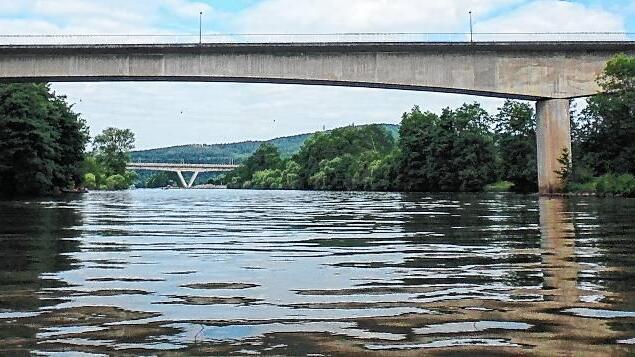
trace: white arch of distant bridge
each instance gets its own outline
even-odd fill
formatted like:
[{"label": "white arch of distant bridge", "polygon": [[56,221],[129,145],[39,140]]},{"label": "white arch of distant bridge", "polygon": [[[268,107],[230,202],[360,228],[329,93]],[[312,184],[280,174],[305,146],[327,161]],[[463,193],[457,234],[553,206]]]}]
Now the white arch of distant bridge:
[{"label": "white arch of distant bridge", "polygon": [[[180,183],[183,188],[191,188],[193,185],[199,173],[206,172],[228,172],[233,170],[238,167],[238,165],[230,164],[186,164],[164,163],[139,163],[131,162],[125,167],[129,170],[161,171],[166,172],[173,172],[177,173]],[[192,172],[192,176],[187,182],[183,176],[183,172]]]}]

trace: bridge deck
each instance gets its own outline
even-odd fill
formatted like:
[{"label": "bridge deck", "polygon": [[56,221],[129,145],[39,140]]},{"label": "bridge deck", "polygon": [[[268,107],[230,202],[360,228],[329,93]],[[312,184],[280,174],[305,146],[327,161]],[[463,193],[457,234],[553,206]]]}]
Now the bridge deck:
[{"label": "bridge deck", "polygon": [[228,164],[187,164],[165,163],[129,163],[127,166],[128,169],[133,170],[167,171],[183,171],[188,172],[192,171],[205,172],[221,172],[230,171],[238,167],[238,165]]},{"label": "bridge deck", "polygon": [[361,87],[445,92],[532,100],[572,98],[593,95],[600,90],[596,81],[606,62],[617,53],[635,54],[635,41],[570,41],[514,42],[384,42],[248,43],[115,44],[7,45],[0,46],[0,81],[177,81],[279,83]]}]

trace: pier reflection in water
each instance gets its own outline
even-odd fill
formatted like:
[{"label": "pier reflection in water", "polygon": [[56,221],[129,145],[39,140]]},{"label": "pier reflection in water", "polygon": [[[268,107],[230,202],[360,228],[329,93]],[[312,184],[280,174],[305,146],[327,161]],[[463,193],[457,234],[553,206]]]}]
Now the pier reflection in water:
[{"label": "pier reflection in water", "polygon": [[137,191],[116,193],[92,193],[74,201],[0,202],[0,275],[0,354],[69,351],[92,353],[155,353],[178,351],[193,354],[340,354],[415,355],[447,352],[624,355],[633,352],[635,333],[635,299],[633,292],[635,265],[635,200],[551,199],[499,194],[476,195],[230,191]]}]

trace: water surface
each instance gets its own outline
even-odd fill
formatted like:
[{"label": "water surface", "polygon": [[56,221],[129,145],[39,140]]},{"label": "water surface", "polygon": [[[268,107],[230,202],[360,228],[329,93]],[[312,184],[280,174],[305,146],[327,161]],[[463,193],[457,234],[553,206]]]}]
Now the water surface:
[{"label": "water surface", "polygon": [[187,354],[382,355],[400,356],[441,353],[560,354],[627,355],[635,352],[635,199],[551,199],[503,194],[441,194],[347,193],[209,190],[138,190],[113,193],[93,193],[65,200],[0,202],[0,354],[75,352],[98,355],[120,353],[155,355],[182,352]]}]

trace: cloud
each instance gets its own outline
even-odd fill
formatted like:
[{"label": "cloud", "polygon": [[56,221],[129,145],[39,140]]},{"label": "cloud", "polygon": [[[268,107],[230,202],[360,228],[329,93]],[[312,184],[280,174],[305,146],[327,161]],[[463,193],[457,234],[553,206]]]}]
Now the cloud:
[{"label": "cloud", "polygon": [[430,32],[453,31],[467,27],[468,21],[468,11],[472,10],[477,16],[484,16],[501,7],[516,4],[520,0],[456,0],[434,1],[410,0],[287,0],[264,0],[240,14],[234,24],[241,30],[248,32],[290,33],[372,32]]},{"label": "cloud", "polygon": [[174,28],[180,28],[183,21],[189,21],[193,18],[197,18],[200,11],[210,14],[215,11],[211,6],[203,2],[183,0],[90,0],[14,0],[0,2],[0,11],[4,14],[18,14],[20,18],[12,18],[5,16],[0,16],[0,29],[3,33],[22,34],[161,34],[174,33]]},{"label": "cloud", "polygon": [[0,14],[5,16],[21,12],[32,7],[35,0],[19,0],[15,1],[4,1],[0,2]]},{"label": "cloud", "polygon": [[202,2],[193,2],[185,0],[161,0],[162,7],[171,13],[184,18],[198,18],[200,12],[204,12],[206,14],[213,13],[213,8],[209,5]]},{"label": "cloud", "polygon": [[507,14],[476,24],[475,31],[480,32],[620,32],[625,31],[625,22],[623,17],[617,13],[610,12],[602,8],[587,6],[583,4],[565,1],[549,0],[534,1],[522,6]]}]

